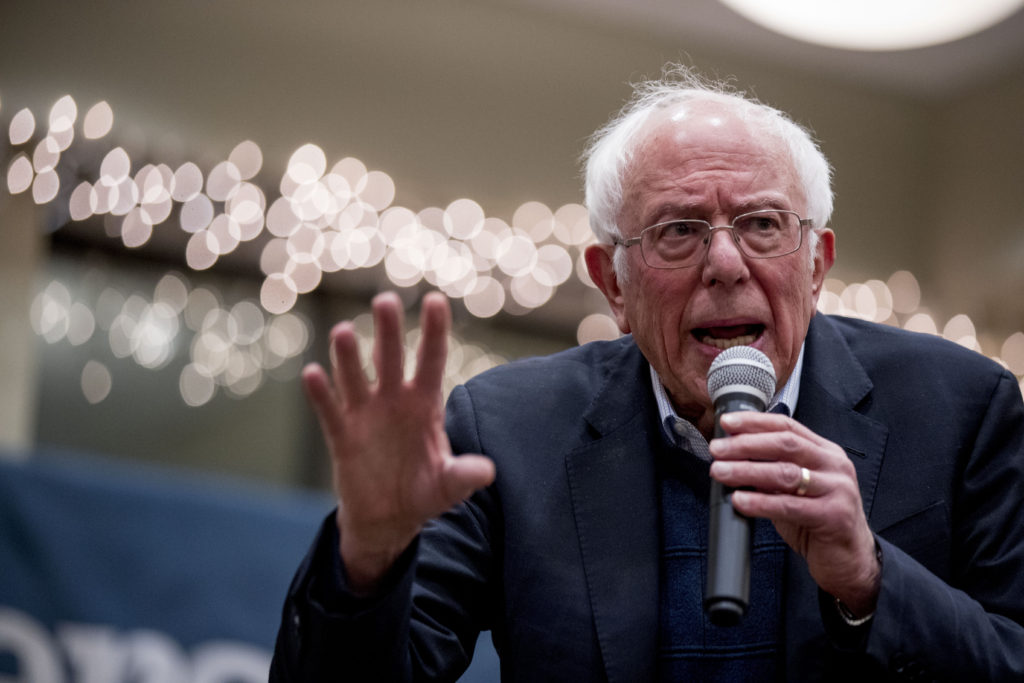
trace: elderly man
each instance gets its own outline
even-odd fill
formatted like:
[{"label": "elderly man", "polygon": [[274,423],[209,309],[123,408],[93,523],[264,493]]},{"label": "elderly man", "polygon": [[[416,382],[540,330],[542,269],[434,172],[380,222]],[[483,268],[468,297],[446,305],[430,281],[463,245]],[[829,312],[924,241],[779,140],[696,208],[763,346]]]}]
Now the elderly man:
[{"label": "elderly man", "polygon": [[[586,194],[598,243],[586,250],[586,263],[625,336],[497,368],[454,390],[445,409],[439,399],[450,310],[441,295],[425,296],[421,314],[423,334],[415,377],[403,379],[400,302],[390,293],[374,299],[376,383],[363,375],[351,324],[342,322],[331,332],[335,360],[330,374],[314,365],[303,379],[329,446],[339,501],[289,590],[272,671],[274,680],[454,680],[467,665],[479,630],[491,629],[505,679],[526,681],[755,680],[862,680],[867,676],[987,681],[1024,679],[1024,449],[1024,409],[1016,380],[995,364],[943,340],[814,313],[820,289],[835,255],[829,165],[806,132],[781,113],[678,69],[669,79],[643,85],[623,112],[596,135],[588,153]],[[702,611],[709,531],[708,495],[711,479],[736,489],[731,504],[754,521],[749,611],[735,626],[717,626]],[[769,412],[734,413],[721,418],[728,438],[712,439],[714,416],[706,379],[710,363],[722,350],[741,343],[761,350],[772,363],[779,388]]]}]

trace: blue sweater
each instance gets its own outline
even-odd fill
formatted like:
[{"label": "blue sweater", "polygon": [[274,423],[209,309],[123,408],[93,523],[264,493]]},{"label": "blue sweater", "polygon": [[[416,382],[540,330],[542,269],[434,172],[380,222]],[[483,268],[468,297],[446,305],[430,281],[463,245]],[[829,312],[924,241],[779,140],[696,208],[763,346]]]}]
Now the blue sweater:
[{"label": "blue sweater", "polygon": [[660,624],[658,658],[659,681],[769,681],[781,679],[782,645],[783,574],[785,545],[769,521],[761,519],[755,521],[749,610],[738,625],[727,627],[714,626],[702,608],[708,549],[708,498],[710,482],[707,463],[679,449],[666,449],[659,457],[661,528]]}]

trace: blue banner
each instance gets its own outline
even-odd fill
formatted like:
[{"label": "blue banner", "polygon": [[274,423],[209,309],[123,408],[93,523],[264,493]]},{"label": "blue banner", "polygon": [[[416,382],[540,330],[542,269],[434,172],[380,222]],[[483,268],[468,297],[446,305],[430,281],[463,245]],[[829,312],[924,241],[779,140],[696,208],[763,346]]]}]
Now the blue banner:
[{"label": "blue banner", "polygon": [[0,683],[251,683],[265,682],[286,589],[318,526],[334,504],[328,496],[289,494],[218,480],[83,456],[37,454],[20,462],[0,457]]}]

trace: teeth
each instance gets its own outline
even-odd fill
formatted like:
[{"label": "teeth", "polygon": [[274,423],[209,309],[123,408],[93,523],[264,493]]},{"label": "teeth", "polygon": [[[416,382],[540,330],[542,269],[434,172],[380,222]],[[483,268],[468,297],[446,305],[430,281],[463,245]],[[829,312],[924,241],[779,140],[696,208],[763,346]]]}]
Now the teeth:
[{"label": "teeth", "polygon": [[755,341],[757,335],[747,335],[731,338],[716,338],[708,335],[702,338],[701,342],[705,344],[710,345],[723,350],[740,345],[749,345]]}]

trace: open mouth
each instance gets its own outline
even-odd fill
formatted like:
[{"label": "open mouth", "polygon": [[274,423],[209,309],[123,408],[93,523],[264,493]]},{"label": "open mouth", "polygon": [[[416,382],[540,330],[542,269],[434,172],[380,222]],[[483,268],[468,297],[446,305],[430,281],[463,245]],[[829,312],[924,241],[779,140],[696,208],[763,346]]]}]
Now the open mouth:
[{"label": "open mouth", "polygon": [[701,343],[724,350],[735,346],[752,344],[764,332],[764,325],[760,324],[742,325],[704,328],[695,328],[692,332],[693,336]]}]

